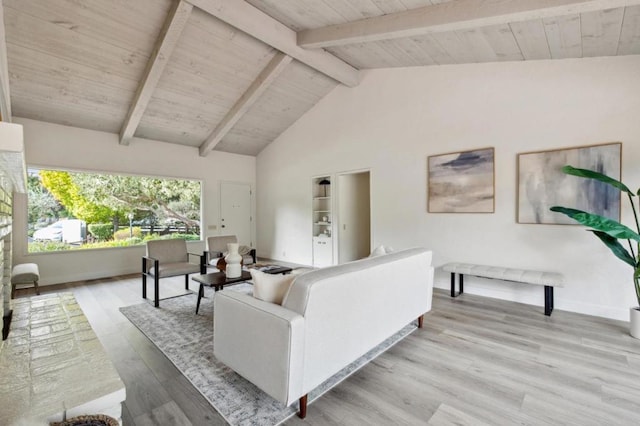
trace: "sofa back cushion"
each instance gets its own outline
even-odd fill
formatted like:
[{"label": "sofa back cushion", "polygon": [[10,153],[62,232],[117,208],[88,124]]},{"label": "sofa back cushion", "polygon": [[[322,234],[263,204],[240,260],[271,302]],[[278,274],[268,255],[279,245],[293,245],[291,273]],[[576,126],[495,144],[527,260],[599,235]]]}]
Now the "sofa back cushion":
[{"label": "sofa back cushion", "polygon": [[307,392],[423,314],[431,309],[433,270],[431,266],[431,252],[423,248],[405,250],[335,266],[312,271],[297,277],[291,286],[282,306],[301,314],[305,319],[305,339],[303,387]]}]

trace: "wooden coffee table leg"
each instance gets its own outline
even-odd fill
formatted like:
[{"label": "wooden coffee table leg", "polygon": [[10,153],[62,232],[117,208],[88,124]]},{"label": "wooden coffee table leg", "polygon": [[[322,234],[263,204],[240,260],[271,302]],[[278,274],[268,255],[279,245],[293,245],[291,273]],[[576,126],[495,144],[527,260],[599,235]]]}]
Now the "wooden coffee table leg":
[{"label": "wooden coffee table leg", "polygon": [[204,286],[201,282],[200,284],[198,294],[197,305],[196,310],[196,314],[198,314],[199,308],[201,302],[201,298],[203,297],[204,290]]}]

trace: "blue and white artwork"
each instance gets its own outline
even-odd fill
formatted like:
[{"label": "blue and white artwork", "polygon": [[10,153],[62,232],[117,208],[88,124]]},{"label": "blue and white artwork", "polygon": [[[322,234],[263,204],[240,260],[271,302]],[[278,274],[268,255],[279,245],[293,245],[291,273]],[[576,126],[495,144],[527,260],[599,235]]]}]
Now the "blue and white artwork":
[{"label": "blue and white artwork", "polygon": [[428,157],[428,212],[435,213],[490,213],[494,212],[494,148],[489,148],[475,150]]},{"label": "blue and white artwork", "polygon": [[518,154],[518,223],[543,224],[577,224],[574,220],[560,213],[550,211],[549,208],[556,205],[578,209],[620,221],[620,192],[609,185],[597,181],[564,174],[560,169],[566,165],[600,172],[620,181],[621,173],[621,143],[607,144],[530,153]]}]

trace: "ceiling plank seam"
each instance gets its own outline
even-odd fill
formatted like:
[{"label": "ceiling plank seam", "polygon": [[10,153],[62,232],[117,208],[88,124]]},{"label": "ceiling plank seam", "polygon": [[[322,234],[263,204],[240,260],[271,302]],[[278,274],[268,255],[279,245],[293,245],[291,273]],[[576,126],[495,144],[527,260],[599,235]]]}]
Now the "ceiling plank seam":
[{"label": "ceiling plank seam", "polygon": [[243,94],[236,102],[199,149],[200,155],[205,156],[214,148],[259,98],[284,70],[292,60],[291,57],[279,51],[275,55]]},{"label": "ceiling plank seam", "polygon": [[543,2],[538,0],[460,0],[426,6],[401,12],[318,28],[300,31],[297,35],[298,45],[304,48],[320,48],[416,36],[504,24],[597,11],[640,4],[640,0],[548,0]]},{"label": "ceiling plank seam", "polygon": [[290,56],[294,59],[324,74],[349,87],[354,87],[358,85],[361,77],[358,70],[335,56],[321,49],[303,49],[297,45],[297,33],[285,25],[244,1],[232,0],[188,0],[192,4],[200,9],[272,47]]},{"label": "ceiling plank seam", "polygon": [[120,144],[128,145],[133,137],[162,75],[166,65],[176,45],[193,9],[193,5],[183,0],[176,1],[170,11],[147,64],[143,77],[139,85],[127,115],[120,133]]}]

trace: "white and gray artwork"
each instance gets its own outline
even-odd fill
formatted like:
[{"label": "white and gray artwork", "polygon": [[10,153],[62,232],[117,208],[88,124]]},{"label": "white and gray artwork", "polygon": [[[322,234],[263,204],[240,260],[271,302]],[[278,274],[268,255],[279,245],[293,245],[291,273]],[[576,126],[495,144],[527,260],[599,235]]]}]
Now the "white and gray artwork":
[{"label": "white and gray artwork", "polygon": [[475,150],[432,156],[428,157],[428,212],[435,213],[494,213],[494,148],[488,148]]},{"label": "white and gray artwork", "polygon": [[548,210],[555,205],[573,208],[604,216],[616,220],[620,220],[620,192],[609,185],[597,181],[564,174],[561,169],[566,165],[599,172],[619,180],[621,175],[621,143],[607,144],[540,152],[518,154],[518,223],[543,224],[576,224],[576,222],[565,215]]}]

